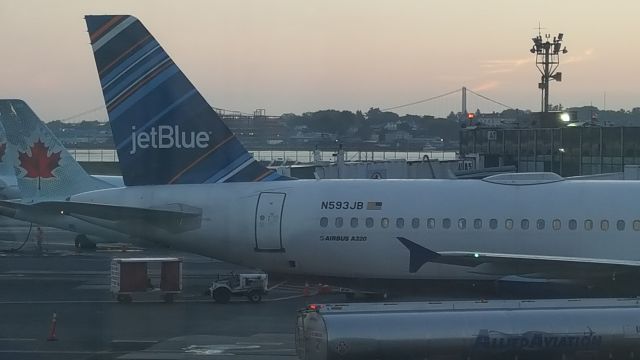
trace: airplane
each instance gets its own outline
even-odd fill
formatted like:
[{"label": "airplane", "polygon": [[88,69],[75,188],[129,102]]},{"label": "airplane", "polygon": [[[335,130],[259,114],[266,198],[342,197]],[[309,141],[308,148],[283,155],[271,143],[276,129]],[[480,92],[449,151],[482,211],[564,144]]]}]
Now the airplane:
[{"label": "airplane", "polygon": [[15,175],[12,162],[6,160],[11,158],[11,154],[7,154],[7,141],[5,132],[1,122],[0,123],[0,199],[15,199],[20,197],[20,194]]},{"label": "airplane", "polygon": [[[0,145],[0,150],[6,149],[5,168],[15,168],[13,176],[7,176],[7,184],[11,181],[16,185],[10,198],[17,199],[0,207],[0,214],[17,219],[76,232],[75,246],[81,248],[95,248],[97,242],[133,242],[140,245],[149,246],[158,245],[151,239],[131,238],[130,235],[117,232],[56,212],[47,212],[24,205],[47,199],[51,200],[65,198],[69,195],[94,189],[112,188],[124,186],[123,176],[90,175],[79,165],[62,144],[23,100],[15,99],[0,99],[0,144],[3,138],[8,139],[4,148]],[[142,160],[145,162],[132,164],[133,168],[138,168],[148,160]],[[284,178],[276,173],[275,177]],[[0,162],[0,171],[4,168]],[[6,125],[7,131],[3,130]]]},{"label": "airplane", "polygon": [[514,276],[526,279],[563,279],[609,281],[625,274],[636,274],[640,268],[640,215],[637,209],[639,181],[568,180],[552,173],[523,173],[496,175],[480,180],[293,180],[278,175],[254,161],[222,121],[138,19],[127,15],[85,16],[126,187],[88,191],[57,200],[35,202],[29,206],[45,211],[56,212],[134,236],[151,237],[173,247],[287,277],[322,278],[333,284],[358,284],[363,287],[402,284],[413,286],[428,280],[496,280]]},{"label": "airplane", "polygon": [[[10,207],[0,207],[0,214],[20,220],[59,228],[76,232],[75,245],[80,248],[94,248],[96,242],[115,242],[128,241],[130,237],[125,234],[87,224],[86,222],[64,216],[58,213],[44,213],[24,205],[32,203],[43,197],[49,199],[63,199],[76,191],[82,192],[91,190],[125,186],[121,176],[89,175],[75,160],[62,144],[23,100],[15,99],[0,99],[0,151],[3,155],[0,159],[0,181],[8,185],[0,194],[7,199],[13,199]],[[87,233],[95,235],[90,237]]]}]

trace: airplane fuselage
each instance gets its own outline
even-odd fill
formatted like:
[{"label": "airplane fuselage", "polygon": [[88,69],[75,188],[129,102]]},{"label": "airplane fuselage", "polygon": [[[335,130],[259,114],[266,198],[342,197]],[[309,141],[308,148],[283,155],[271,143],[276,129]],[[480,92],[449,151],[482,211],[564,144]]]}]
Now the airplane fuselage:
[{"label": "airplane fuselage", "polygon": [[150,227],[140,229],[140,224],[132,225],[131,231],[165,241],[173,247],[235,263],[280,273],[361,278],[411,279],[488,278],[493,276],[470,271],[468,267],[428,263],[415,272],[409,272],[409,251],[397,238],[404,237],[432,251],[468,251],[625,260],[640,260],[640,181],[588,181],[570,180],[522,186],[499,184],[476,180],[300,180],[262,183],[239,183],[134,187],[100,190],[72,196],[72,201],[154,208],[179,203],[202,209],[202,222],[198,229],[175,234]]}]

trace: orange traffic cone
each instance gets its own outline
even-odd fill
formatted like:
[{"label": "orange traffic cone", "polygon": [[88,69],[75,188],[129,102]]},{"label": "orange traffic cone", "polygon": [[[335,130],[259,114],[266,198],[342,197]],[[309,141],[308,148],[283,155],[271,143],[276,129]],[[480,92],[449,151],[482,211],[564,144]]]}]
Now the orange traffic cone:
[{"label": "orange traffic cone", "polygon": [[311,296],[310,290],[308,282],[305,282],[305,285],[303,291],[303,295],[304,297],[308,297]]},{"label": "orange traffic cone", "polygon": [[53,313],[53,317],[52,318],[50,332],[48,338],[47,336],[47,341],[56,341],[58,340],[56,334],[56,324],[57,320],[56,317],[57,317],[56,313]]}]

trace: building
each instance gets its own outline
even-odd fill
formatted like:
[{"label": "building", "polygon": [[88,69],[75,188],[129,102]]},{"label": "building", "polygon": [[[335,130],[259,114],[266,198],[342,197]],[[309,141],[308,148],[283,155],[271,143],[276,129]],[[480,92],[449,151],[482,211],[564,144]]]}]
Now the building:
[{"label": "building", "polygon": [[624,171],[624,165],[640,165],[640,127],[575,127],[569,126],[556,128],[532,128],[520,129],[486,128],[462,129],[460,133],[460,156],[477,155],[483,162],[480,166],[487,167],[514,165],[518,172],[554,172],[564,177],[570,176],[589,175]]},{"label": "building", "polygon": [[516,118],[504,118],[498,115],[494,114],[481,114],[473,119],[473,124],[483,127],[502,128],[502,127],[509,128],[513,128],[518,127],[519,124]]}]

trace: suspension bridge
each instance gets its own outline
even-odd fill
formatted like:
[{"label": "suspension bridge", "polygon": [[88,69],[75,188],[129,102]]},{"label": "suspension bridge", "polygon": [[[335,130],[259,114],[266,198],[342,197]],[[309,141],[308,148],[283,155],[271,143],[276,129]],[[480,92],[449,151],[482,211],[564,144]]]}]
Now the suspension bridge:
[{"label": "suspension bridge", "polygon": [[380,109],[383,111],[388,111],[401,109],[411,107],[422,104],[424,104],[455,95],[461,95],[461,105],[460,112],[464,114],[468,113],[468,93],[481,99],[499,106],[505,109],[514,109],[514,108],[504,103],[467,88],[464,85],[463,87],[434,96],[427,98],[403,104]]},{"label": "suspension bridge", "polygon": [[[467,114],[469,108],[468,103],[469,99],[468,95],[470,94],[482,100],[493,104],[505,109],[514,109],[513,107],[463,86],[463,87],[437,95],[411,102],[393,106],[381,108],[382,111],[389,111],[408,108],[435,102],[437,100],[447,98],[451,99],[455,95],[461,96],[461,100],[460,114]],[[226,116],[259,117],[258,116],[275,118],[279,116],[268,116],[265,109],[257,109],[252,113],[216,107],[212,107],[221,115]],[[65,121],[74,120],[86,115],[94,113],[105,109],[105,105],[101,105],[58,120]],[[455,109],[449,104],[445,104],[446,113]],[[480,108],[480,104],[474,103],[476,108]],[[443,112],[437,110],[434,112]]]}]

